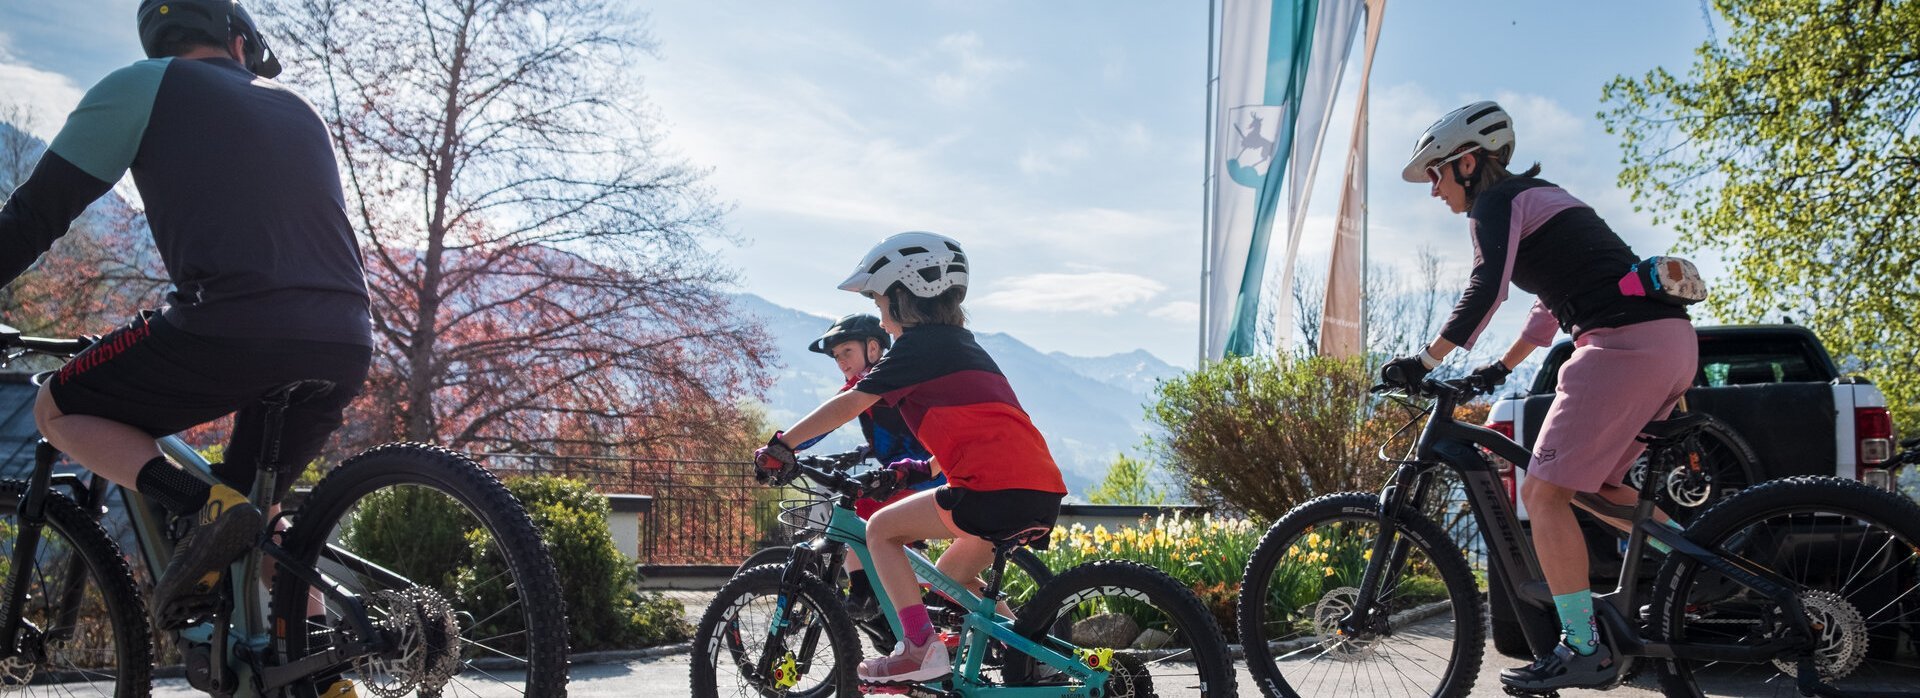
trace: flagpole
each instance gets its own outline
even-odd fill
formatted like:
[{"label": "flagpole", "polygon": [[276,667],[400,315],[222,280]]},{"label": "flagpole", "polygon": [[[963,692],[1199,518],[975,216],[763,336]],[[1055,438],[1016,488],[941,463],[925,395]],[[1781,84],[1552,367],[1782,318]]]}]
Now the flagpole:
[{"label": "flagpole", "polygon": [[1195,366],[1204,366],[1209,355],[1209,324],[1211,301],[1212,211],[1214,179],[1215,122],[1217,70],[1215,64],[1217,60],[1217,0],[1209,0],[1208,31],[1205,89],[1205,154],[1203,158],[1202,193],[1203,197],[1201,243],[1199,336],[1198,341],[1199,352]]},{"label": "flagpole", "polygon": [[[1367,309],[1369,301],[1367,290],[1368,272],[1368,224],[1370,212],[1369,184],[1372,170],[1368,163],[1361,163],[1368,175],[1360,179],[1362,202],[1361,209],[1360,244],[1361,264],[1360,274],[1359,353],[1365,365],[1368,354],[1368,316]],[[1370,106],[1370,75],[1363,75],[1362,82],[1363,93],[1360,97],[1360,103],[1369,105],[1368,111],[1362,115],[1362,126],[1363,152],[1371,159]],[[1370,16],[1374,11],[1372,4],[1362,5]],[[1368,69],[1372,58],[1371,52],[1367,57]],[[1368,17],[1367,21],[1370,26],[1374,17]]]}]

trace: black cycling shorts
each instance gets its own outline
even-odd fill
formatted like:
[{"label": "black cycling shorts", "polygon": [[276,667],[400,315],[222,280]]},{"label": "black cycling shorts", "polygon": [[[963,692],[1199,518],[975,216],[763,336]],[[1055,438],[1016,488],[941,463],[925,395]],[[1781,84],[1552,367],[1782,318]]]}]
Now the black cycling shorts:
[{"label": "black cycling shorts", "polygon": [[[947,486],[937,489],[935,497],[938,505],[951,513],[954,523],[961,531],[991,541],[997,541],[1037,526],[1051,529],[1055,524],[1063,494],[1023,489],[979,491]],[[1042,536],[1027,547],[1044,550],[1048,547],[1049,537]]]},{"label": "black cycling shorts", "polygon": [[344,409],[361,391],[371,359],[371,348],[355,344],[278,339],[212,337],[188,333],[171,325],[156,311],[143,311],[127,324],[102,339],[47,378],[50,394],[62,414],[94,416],[133,426],[159,438],[237,413],[223,462],[215,464],[214,473],[243,492],[251,485],[263,450],[264,396],[289,383],[306,380],[329,381],[335,387],[324,395],[289,406],[285,414],[280,453],[285,469],[279,482],[282,496],[302,469],[318,455],[331,433],[341,425]]}]

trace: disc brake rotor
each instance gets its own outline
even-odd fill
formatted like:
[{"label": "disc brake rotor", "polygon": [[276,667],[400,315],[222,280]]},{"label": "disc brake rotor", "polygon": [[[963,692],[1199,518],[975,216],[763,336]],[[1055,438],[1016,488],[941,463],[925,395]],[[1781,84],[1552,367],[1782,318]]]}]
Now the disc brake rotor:
[{"label": "disc brake rotor", "polygon": [[[1813,651],[1815,665],[1822,678],[1829,681],[1845,678],[1858,668],[1864,659],[1869,640],[1865,618],[1854,605],[1843,597],[1827,591],[1805,590],[1798,595],[1815,635]],[[1799,672],[1795,663],[1782,659],[1775,659],[1773,663],[1777,669],[1790,677]]]},{"label": "disc brake rotor", "polygon": [[1335,659],[1348,661],[1364,659],[1370,655],[1376,643],[1374,638],[1362,638],[1347,634],[1339,627],[1340,622],[1354,612],[1359,590],[1354,587],[1341,587],[1329,591],[1316,602],[1313,615],[1313,621],[1317,636],[1327,655]]},{"label": "disc brake rotor", "polygon": [[1704,473],[1693,473],[1685,466],[1678,466],[1667,477],[1667,491],[1673,501],[1684,507],[1695,508],[1706,504],[1711,497],[1713,488],[1712,479]]},{"label": "disc brake rotor", "polygon": [[459,622],[451,605],[438,593],[423,587],[412,587],[401,591],[377,590],[370,596],[369,611],[378,618],[376,628],[394,641],[391,652],[357,658],[353,664],[368,691],[383,698],[397,698],[417,690],[424,695],[436,695],[460,668]]}]

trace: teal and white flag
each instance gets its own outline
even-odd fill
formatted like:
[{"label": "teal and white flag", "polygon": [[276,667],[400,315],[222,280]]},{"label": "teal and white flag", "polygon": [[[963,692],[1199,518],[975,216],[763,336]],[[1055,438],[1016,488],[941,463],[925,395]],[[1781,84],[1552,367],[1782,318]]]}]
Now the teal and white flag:
[{"label": "teal and white flag", "polygon": [[[1222,6],[1210,176],[1211,192],[1206,260],[1206,308],[1202,328],[1206,359],[1248,354],[1254,351],[1264,273],[1274,221],[1281,213],[1283,186],[1290,179],[1309,180],[1315,156],[1295,153],[1317,153],[1363,2],[1359,0],[1221,0]],[[1284,279],[1289,279],[1300,226],[1289,216]],[[1304,211],[1307,191],[1302,180],[1286,198],[1289,212]],[[1278,331],[1284,342],[1291,328],[1283,301]]]}]

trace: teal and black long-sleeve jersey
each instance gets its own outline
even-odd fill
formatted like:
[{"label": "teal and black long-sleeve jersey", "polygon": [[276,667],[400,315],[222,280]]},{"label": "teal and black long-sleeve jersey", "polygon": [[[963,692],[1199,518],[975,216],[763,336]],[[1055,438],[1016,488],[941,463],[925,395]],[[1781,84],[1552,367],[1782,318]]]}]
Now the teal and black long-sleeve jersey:
[{"label": "teal and black long-sleeve jersey", "polygon": [[256,77],[237,62],[223,59],[147,59],[110,74],[87,93],[31,174],[0,209],[0,281],[11,282],[49,248],[87,207],[130,170],[141,196],[157,248],[173,284],[164,316],[182,330],[213,337],[268,337],[371,345],[368,297],[358,244],[348,218],[332,143],[323,121],[309,103],[277,82]]}]

